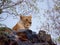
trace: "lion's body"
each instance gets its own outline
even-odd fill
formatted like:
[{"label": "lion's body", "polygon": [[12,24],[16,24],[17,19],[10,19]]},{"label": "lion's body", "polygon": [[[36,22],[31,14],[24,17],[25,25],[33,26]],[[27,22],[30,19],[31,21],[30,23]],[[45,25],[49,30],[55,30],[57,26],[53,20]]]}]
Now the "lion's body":
[{"label": "lion's body", "polygon": [[20,16],[20,20],[21,19],[13,28],[13,30],[18,31],[16,30],[23,29],[29,29],[29,28],[31,25],[31,16]]}]

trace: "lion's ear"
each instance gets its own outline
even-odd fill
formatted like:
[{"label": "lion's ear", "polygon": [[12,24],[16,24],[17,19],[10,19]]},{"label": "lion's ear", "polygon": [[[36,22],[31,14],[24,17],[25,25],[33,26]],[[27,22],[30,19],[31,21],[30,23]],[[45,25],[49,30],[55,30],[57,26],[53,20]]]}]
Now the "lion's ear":
[{"label": "lion's ear", "polygon": [[24,18],[22,17],[24,16],[20,15],[20,19]]},{"label": "lion's ear", "polygon": [[32,15],[30,15],[29,18],[32,18]]}]

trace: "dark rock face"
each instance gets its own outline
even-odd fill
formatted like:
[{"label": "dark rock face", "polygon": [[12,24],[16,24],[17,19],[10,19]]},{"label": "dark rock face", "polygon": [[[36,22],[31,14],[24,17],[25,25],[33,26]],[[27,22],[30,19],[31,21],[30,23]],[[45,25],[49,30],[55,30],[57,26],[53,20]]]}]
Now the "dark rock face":
[{"label": "dark rock face", "polygon": [[[3,26],[0,30],[0,45],[57,45],[55,44],[54,43],[51,38],[50,34],[46,34],[46,32],[41,30],[40,30],[38,34],[34,33],[32,30],[26,29],[18,31],[17,32],[10,29],[9,28],[5,29]],[[6,29],[11,30],[10,31],[6,31],[8,30]],[[3,30],[3,28],[4,28],[4,29]],[[7,32],[8,32],[8,33],[7,34]]]},{"label": "dark rock face", "polygon": [[35,43],[32,45],[50,45],[46,42],[44,43]]}]

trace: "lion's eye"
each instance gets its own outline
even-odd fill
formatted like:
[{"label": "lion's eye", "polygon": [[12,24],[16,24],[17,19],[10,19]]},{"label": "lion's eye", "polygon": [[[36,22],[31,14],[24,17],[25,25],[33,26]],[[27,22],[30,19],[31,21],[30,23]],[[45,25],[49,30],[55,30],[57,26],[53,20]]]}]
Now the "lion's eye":
[{"label": "lion's eye", "polygon": [[28,21],[28,19],[25,20]]}]

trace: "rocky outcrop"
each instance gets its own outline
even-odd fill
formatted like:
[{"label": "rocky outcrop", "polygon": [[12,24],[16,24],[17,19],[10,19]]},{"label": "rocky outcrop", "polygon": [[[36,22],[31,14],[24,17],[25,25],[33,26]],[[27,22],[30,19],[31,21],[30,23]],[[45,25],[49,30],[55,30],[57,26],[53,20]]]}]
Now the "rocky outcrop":
[{"label": "rocky outcrop", "polygon": [[12,30],[9,28],[4,27],[0,27],[0,45],[57,45],[55,44],[54,43],[51,38],[51,35],[50,34],[46,34],[46,32],[42,30],[40,30],[38,34],[34,33],[32,30],[28,29],[21,30],[17,31],[17,32]]}]

